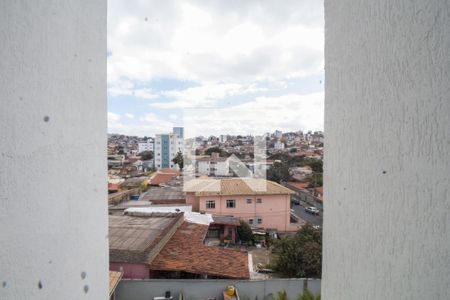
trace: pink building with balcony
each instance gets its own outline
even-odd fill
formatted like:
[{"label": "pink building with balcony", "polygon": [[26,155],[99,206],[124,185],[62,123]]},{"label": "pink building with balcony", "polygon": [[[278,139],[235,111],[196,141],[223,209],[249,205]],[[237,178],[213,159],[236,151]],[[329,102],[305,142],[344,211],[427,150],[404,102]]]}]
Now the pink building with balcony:
[{"label": "pink building with balcony", "polygon": [[244,220],[252,226],[267,229],[275,229],[281,232],[295,231],[299,228],[296,223],[291,223],[290,212],[290,200],[291,196],[294,192],[280,184],[262,179],[245,178],[233,178],[219,179],[209,178],[207,179],[195,179],[185,183],[186,203],[192,205],[193,211],[203,212],[214,215],[231,216]]}]

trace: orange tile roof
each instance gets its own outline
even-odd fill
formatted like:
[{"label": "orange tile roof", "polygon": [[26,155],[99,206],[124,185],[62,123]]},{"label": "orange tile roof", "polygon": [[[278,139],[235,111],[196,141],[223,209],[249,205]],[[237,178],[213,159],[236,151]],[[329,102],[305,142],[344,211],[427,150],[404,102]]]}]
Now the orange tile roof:
[{"label": "orange tile roof", "polygon": [[172,173],[162,173],[158,172],[149,180],[149,184],[152,185],[158,185],[167,183],[177,176],[176,174]]},{"label": "orange tile roof", "polygon": [[291,194],[295,192],[275,182],[262,179],[246,178],[230,178],[228,179],[195,179],[185,183],[184,191],[189,192],[194,192],[198,196],[225,195],[247,195],[264,194],[268,195],[281,194]]},{"label": "orange tile roof", "polygon": [[118,191],[120,188],[120,184],[108,183],[108,190],[111,191]]},{"label": "orange tile roof", "polygon": [[158,172],[161,173],[165,173],[176,174],[177,176],[181,175],[181,172],[177,170],[169,168],[161,168],[163,169],[159,169]]},{"label": "orange tile roof", "polygon": [[300,189],[307,189],[309,185],[309,183],[307,182],[288,182],[288,186],[289,185],[295,188]]},{"label": "orange tile roof", "polygon": [[149,267],[153,270],[181,271],[198,274],[207,274],[207,275],[238,279],[249,279],[248,258],[248,253],[237,250],[206,246],[202,243],[210,226],[184,222],[151,263]]}]

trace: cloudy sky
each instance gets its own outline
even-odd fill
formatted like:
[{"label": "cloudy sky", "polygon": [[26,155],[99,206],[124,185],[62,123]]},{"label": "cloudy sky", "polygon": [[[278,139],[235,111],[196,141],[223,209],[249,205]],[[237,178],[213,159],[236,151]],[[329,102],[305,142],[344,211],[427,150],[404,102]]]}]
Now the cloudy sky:
[{"label": "cloudy sky", "polygon": [[323,130],[324,69],[323,65],[324,31],[323,2],[318,0],[269,1],[259,0],[225,0],[191,1],[108,0],[108,132],[144,136],[152,136],[157,133],[171,132],[171,126],[185,126],[188,136],[196,135],[262,133],[279,129],[284,131]]}]

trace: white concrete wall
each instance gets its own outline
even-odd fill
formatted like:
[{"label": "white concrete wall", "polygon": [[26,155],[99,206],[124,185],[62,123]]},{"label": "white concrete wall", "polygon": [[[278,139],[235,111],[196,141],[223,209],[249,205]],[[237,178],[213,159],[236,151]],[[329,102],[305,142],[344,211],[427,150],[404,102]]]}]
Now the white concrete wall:
[{"label": "white concrete wall", "polygon": [[170,291],[174,299],[178,299],[179,294],[182,290],[186,299],[223,299],[222,291],[229,285],[234,285],[237,289],[241,299],[248,299],[252,300],[257,299],[276,299],[279,291],[286,291],[289,299],[297,299],[299,295],[303,293],[304,288],[308,288],[312,292],[317,295],[320,291],[320,279],[299,279],[281,279],[259,280],[229,280],[225,279],[189,280],[185,279],[177,280],[154,279],[146,280],[122,280],[119,284],[116,290],[116,300],[146,300],[153,299],[153,297],[164,296],[166,291]]},{"label": "white concrete wall", "polygon": [[24,1],[0,1],[0,126],[1,130],[0,211],[0,299],[108,299],[108,265],[106,163],[106,0]]},{"label": "white concrete wall", "polygon": [[322,290],[324,300],[383,299],[450,299],[450,52],[450,19],[449,2],[445,0],[357,1],[344,0],[340,1],[325,0],[326,45],[325,166],[324,260]]},{"label": "white concrete wall", "polygon": [[198,169],[197,172],[204,175],[209,175],[210,173],[209,166],[210,168],[209,161],[197,161],[198,165]]},{"label": "white concrete wall", "polygon": [[141,143],[138,143],[138,153],[141,153],[145,151],[154,151],[154,143],[152,142],[145,142]]},{"label": "white concrete wall", "polygon": [[215,176],[229,176],[230,172],[229,160],[226,161],[219,161],[214,165],[210,165],[215,168],[217,169],[214,172]]}]

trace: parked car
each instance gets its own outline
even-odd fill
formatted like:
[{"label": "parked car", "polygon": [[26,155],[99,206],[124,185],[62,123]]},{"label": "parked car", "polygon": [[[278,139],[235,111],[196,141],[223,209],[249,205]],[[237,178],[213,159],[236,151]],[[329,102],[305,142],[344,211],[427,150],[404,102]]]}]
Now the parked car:
[{"label": "parked car", "polygon": [[320,213],[319,209],[315,207],[314,207],[310,206],[312,207],[307,207],[305,208],[305,212],[315,215],[319,215]]},{"label": "parked car", "polygon": [[295,205],[300,205],[300,201],[297,199],[292,199],[292,203]]}]

